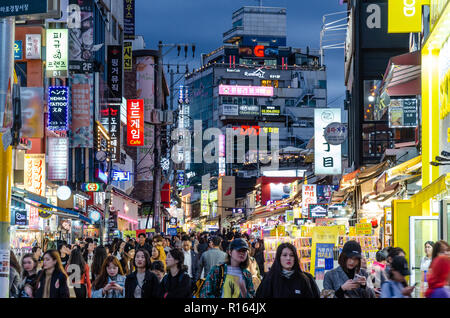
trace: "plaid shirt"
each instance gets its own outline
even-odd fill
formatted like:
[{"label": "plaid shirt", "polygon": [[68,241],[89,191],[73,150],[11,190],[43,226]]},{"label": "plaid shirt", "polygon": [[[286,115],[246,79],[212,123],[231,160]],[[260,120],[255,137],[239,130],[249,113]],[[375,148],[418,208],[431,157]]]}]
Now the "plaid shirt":
[{"label": "plaid shirt", "polygon": [[[199,294],[199,298],[217,298],[217,289],[219,288],[220,278],[220,272],[221,274],[220,265],[213,267],[210,272],[206,278],[202,288]],[[254,298],[255,292],[252,280],[252,276],[250,272],[246,269],[242,269],[242,274],[246,285],[247,293],[246,297],[239,296],[242,298]],[[224,273],[223,282],[225,281],[227,273],[227,264],[223,264],[224,268]],[[223,292],[223,283],[219,294],[219,298],[222,296]]]}]

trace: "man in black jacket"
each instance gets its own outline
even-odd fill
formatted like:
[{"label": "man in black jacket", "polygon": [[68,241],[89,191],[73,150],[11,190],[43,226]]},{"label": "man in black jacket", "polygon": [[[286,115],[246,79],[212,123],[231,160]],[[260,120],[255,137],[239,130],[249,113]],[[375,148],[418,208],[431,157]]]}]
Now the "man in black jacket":
[{"label": "man in black jacket", "polygon": [[190,240],[189,241],[189,237],[185,236],[182,241],[182,248],[184,256],[184,265],[186,265],[188,269],[187,272],[191,278],[193,282],[197,281],[199,277],[199,257],[197,253],[192,249],[192,244]]},{"label": "man in black jacket", "polygon": [[152,246],[150,244],[146,243],[146,237],[145,233],[140,233],[138,236],[138,241],[139,239],[138,245],[135,249],[142,248],[148,251],[150,256],[151,254],[152,256]]}]

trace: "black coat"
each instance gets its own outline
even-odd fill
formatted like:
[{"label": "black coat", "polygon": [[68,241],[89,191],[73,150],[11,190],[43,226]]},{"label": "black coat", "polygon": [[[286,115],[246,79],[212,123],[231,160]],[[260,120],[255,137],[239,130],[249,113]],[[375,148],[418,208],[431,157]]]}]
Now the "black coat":
[{"label": "black coat", "polygon": [[280,274],[268,275],[265,276],[256,292],[256,298],[320,298],[320,291],[311,274],[303,272],[303,274],[294,273],[289,279]]},{"label": "black coat", "polygon": [[187,273],[180,271],[177,275],[173,277],[170,273],[166,274],[161,282],[161,298],[192,298],[191,279]]},{"label": "black coat", "polygon": [[144,244],[142,247],[140,244],[136,244],[136,252],[139,249],[144,249],[148,251],[150,256],[152,255],[152,247],[153,249],[152,245],[148,244],[149,243],[144,243]]},{"label": "black coat", "polygon": [[[144,282],[142,287],[142,291],[141,298],[155,298],[159,297],[161,293],[159,281],[156,275],[151,272],[152,271],[146,270],[145,275]],[[135,271],[127,276],[125,282],[125,298],[134,298],[134,293],[137,286],[138,285],[137,276],[136,277],[137,272]]]},{"label": "black coat", "polygon": [[[70,298],[70,294],[69,289],[67,283],[67,279],[65,275],[59,271],[55,270],[52,275],[50,282],[50,298]],[[43,297],[45,281],[45,274],[42,269],[37,275],[38,279],[40,276],[40,280],[36,282],[36,289],[34,292],[34,298],[41,298]],[[60,285],[57,287],[57,283]]]},{"label": "black coat", "polygon": [[262,250],[256,251],[254,257],[258,265],[260,272],[261,275],[264,275],[264,251]]},{"label": "black coat", "polygon": [[206,251],[207,251],[208,247],[208,243],[200,243],[197,247],[198,252],[199,256],[200,258],[202,254]]}]

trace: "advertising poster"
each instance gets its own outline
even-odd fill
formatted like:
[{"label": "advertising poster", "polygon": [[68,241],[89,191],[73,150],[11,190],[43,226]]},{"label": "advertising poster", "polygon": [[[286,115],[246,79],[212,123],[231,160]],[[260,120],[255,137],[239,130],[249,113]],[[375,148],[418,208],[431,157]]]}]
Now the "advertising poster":
[{"label": "advertising poster", "polygon": [[22,113],[22,120],[21,137],[26,138],[43,138],[44,112],[44,104],[43,87],[21,87],[20,92],[21,103]]},{"label": "advertising poster", "polygon": [[39,195],[45,197],[46,188],[46,175],[45,154],[24,154],[24,185],[26,190]]},{"label": "advertising poster", "polygon": [[324,136],[324,129],[332,122],[341,122],[341,109],[337,108],[316,109],[314,111],[314,171],[316,175],[337,175],[342,173],[341,145],[332,145],[327,142]]},{"label": "advertising poster", "polygon": [[47,175],[48,180],[57,181],[67,181],[68,175],[68,157],[69,145],[68,138],[59,138],[49,137],[47,145],[48,147],[48,177]]},{"label": "advertising poster", "polygon": [[71,129],[73,134],[70,147],[75,148],[79,147],[84,148],[93,148],[93,134],[94,136],[93,127],[94,118],[93,85],[93,74],[71,74],[72,90],[72,120]]},{"label": "advertising poster", "polygon": [[93,72],[93,61],[95,52],[93,51],[94,41],[94,29],[93,6],[93,0],[69,0],[69,5],[75,4],[80,6],[80,19],[79,28],[72,26],[69,29],[69,57],[70,63],[69,68],[71,72]]},{"label": "advertising poster", "polygon": [[266,106],[261,106],[261,116],[280,116],[281,112],[281,106],[274,106],[268,105]]},{"label": "advertising poster", "polygon": [[[144,102],[144,120],[150,122],[151,111],[154,109],[155,101],[155,73],[153,64],[155,63],[154,58],[149,56],[141,57],[136,58],[137,80],[136,86],[137,94],[137,99],[142,99]],[[154,127],[150,125],[144,125],[144,146],[137,149],[137,162],[139,163],[137,167],[137,181],[153,181],[152,169],[154,166],[154,152],[152,151],[154,144]]]},{"label": "advertising poster", "polygon": [[54,131],[66,131],[68,126],[68,115],[69,111],[68,106],[69,104],[68,87],[62,86],[50,86],[48,90],[48,129]]},{"label": "advertising poster", "polygon": [[25,53],[26,59],[41,59],[41,34],[26,34],[25,40],[26,44]]},{"label": "advertising poster", "polygon": [[326,243],[316,243],[315,268],[315,275],[314,275],[316,280],[324,280],[325,271],[333,269],[333,262],[334,264],[333,256],[333,252],[334,244]]},{"label": "advertising poster", "polygon": [[67,77],[68,73],[68,29],[46,29],[46,77]]},{"label": "advertising poster", "polygon": [[302,216],[304,217],[308,217],[308,208],[309,204],[316,204],[317,202],[316,189],[316,185],[312,184],[303,184],[302,187]]},{"label": "advertising poster", "polygon": [[273,201],[278,201],[287,198],[289,198],[290,192],[290,184],[277,184],[271,183],[270,186],[270,200]]},{"label": "advertising poster", "polygon": [[333,248],[338,242],[339,230],[339,226],[317,226],[312,228],[312,243],[311,262],[311,266],[310,273],[318,280],[323,280],[324,273],[328,265],[329,269],[333,268],[333,265],[329,268],[332,263],[333,255]]},{"label": "advertising poster", "polygon": [[403,128],[416,127],[418,124],[418,99],[391,99],[389,110],[389,128]]},{"label": "advertising poster", "polygon": [[107,93],[109,103],[122,103],[122,85],[123,87],[122,78],[122,66],[123,50],[121,45],[108,45],[107,52],[107,81],[108,95]]}]

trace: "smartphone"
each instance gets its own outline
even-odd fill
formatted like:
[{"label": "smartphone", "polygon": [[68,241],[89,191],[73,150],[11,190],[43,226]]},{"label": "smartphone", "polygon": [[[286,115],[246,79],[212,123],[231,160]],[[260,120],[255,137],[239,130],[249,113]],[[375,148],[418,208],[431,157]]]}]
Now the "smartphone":
[{"label": "smartphone", "polygon": [[417,287],[419,284],[419,282],[417,282],[412,286]]}]

